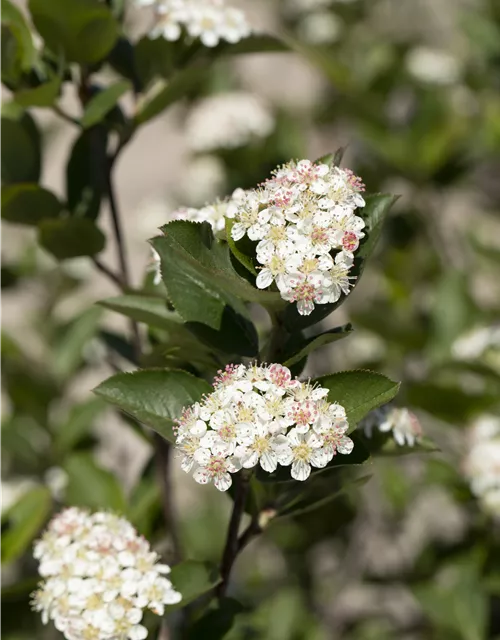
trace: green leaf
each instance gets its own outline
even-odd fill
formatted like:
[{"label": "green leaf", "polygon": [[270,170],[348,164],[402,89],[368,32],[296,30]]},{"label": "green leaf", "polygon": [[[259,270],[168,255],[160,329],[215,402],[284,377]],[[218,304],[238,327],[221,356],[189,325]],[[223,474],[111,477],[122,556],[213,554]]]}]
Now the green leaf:
[{"label": "green leaf", "polygon": [[[231,264],[229,251],[226,243],[219,243],[214,238],[210,227],[207,223],[199,224],[175,220],[164,228],[165,236],[154,238],[151,242],[161,259],[162,278],[167,288],[169,298],[189,329],[202,340],[228,353],[235,353],[251,357],[258,353],[258,338],[254,327],[248,318],[246,307],[241,301],[248,289],[252,292],[256,291],[250,284],[236,274]],[[226,287],[228,283],[236,293],[229,292]]]},{"label": "green leaf", "polygon": [[493,243],[485,243],[479,238],[475,236],[470,237],[471,244],[474,249],[478,254],[491,261],[497,264],[500,264],[500,248],[496,247]]},{"label": "green leaf", "polygon": [[62,260],[82,256],[92,256],[102,251],[105,245],[105,237],[92,220],[85,218],[67,218],[63,219],[42,221],[39,226],[39,243],[56,258]]},{"label": "green leaf", "polygon": [[33,183],[14,184],[2,187],[2,218],[13,223],[32,226],[45,219],[58,217],[63,209],[62,204],[53,193]]},{"label": "green leaf", "polygon": [[39,132],[31,116],[14,103],[3,105],[2,111],[1,126],[2,133],[1,140],[1,174],[3,184],[39,182],[41,167],[41,142]]},{"label": "green leaf", "polygon": [[179,603],[167,607],[166,613],[167,615],[173,611],[184,607],[212,589],[220,583],[221,579],[219,574],[216,568],[208,563],[200,562],[192,560],[188,560],[173,567],[169,576],[174,588],[182,594],[182,599]]},{"label": "green leaf", "polygon": [[147,87],[153,79],[158,78],[168,79],[174,71],[174,58],[176,50],[178,50],[178,43],[168,41],[164,38],[160,37],[153,39],[148,36],[144,36],[134,47],[134,57],[133,64],[128,65],[132,68],[134,73],[140,80],[142,86]]},{"label": "green leaf", "polygon": [[242,613],[245,609],[242,604],[235,600],[230,598],[223,598],[215,609],[211,609],[195,622],[189,630],[187,636],[187,640],[198,640],[202,638],[205,640],[222,640],[229,632],[233,626],[236,618],[238,614]]},{"label": "green leaf", "polygon": [[431,381],[409,384],[406,389],[406,395],[408,403],[425,411],[438,418],[454,425],[464,425],[478,415],[499,406],[499,398],[498,393],[487,392],[467,391],[457,385],[437,383]]},{"label": "green leaf", "polygon": [[441,451],[430,438],[422,437],[417,440],[413,446],[405,445],[402,446],[395,442],[393,438],[389,436],[381,448],[374,450],[370,448],[370,440],[367,438],[367,444],[373,456],[379,456],[388,457],[412,454],[429,453],[435,453]]},{"label": "green leaf", "polygon": [[486,640],[488,619],[488,599],[483,584],[477,554],[470,554],[461,558],[455,558],[442,569],[439,576],[431,581],[417,586],[413,588],[413,593],[420,604],[425,614],[437,629],[454,631],[457,638],[464,640]]},{"label": "green leaf", "polygon": [[117,296],[97,302],[101,306],[126,316],[138,322],[142,322],[148,325],[162,329],[171,330],[173,325],[182,325],[182,319],[176,312],[169,310],[165,299],[159,297],[138,295],[130,295]]},{"label": "green leaf", "polygon": [[329,390],[328,399],[331,403],[336,402],[345,408],[351,431],[358,422],[372,410],[385,404],[394,398],[398,392],[400,383],[394,382],[385,376],[375,372],[360,370],[341,372],[316,378],[314,382]]},{"label": "green leaf", "polygon": [[205,381],[181,370],[152,369],[136,371],[132,373],[120,373],[102,382],[93,392],[152,428],[165,438],[171,442],[176,442],[172,429],[175,419],[179,418],[184,408],[200,400],[204,394],[209,393],[214,389]]},{"label": "green leaf", "polygon": [[66,190],[68,207],[73,214],[94,219],[99,215],[101,201],[107,189],[106,175],[109,169],[107,155],[108,132],[104,126],[97,125],[82,132],[75,142],[71,151],[66,168]]},{"label": "green leaf", "polygon": [[270,53],[274,52],[281,53],[285,53],[290,51],[290,47],[282,40],[274,36],[265,34],[255,34],[243,39],[236,43],[222,43],[213,49],[214,55],[231,55],[257,53]]},{"label": "green leaf", "polygon": [[115,106],[121,97],[131,89],[132,85],[128,80],[122,80],[108,87],[104,90],[96,94],[87,104],[80,124],[86,129],[100,122]]},{"label": "green leaf", "polygon": [[19,57],[22,71],[28,72],[35,66],[37,55],[34,45],[30,29],[25,20],[24,16],[17,6],[9,0],[2,0],[1,5],[1,20],[2,24],[8,27],[15,36],[20,48],[20,55]]},{"label": "green leaf", "polygon": [[451,346],[457,338],[473,325],[476,316],[474,304],[469,293],[469,284],[466,275],[457,270],[452,270],[443,273],[434,290],[434,303],[431,308],[433,329],[433,338],[429,348],[429,356],[435,361],[443,358],[450,354]]},{"label": "green leaf", "polygon": [[296,335],[291,336],[285,345],[284,350],[284,360],[283,364],[288,367],[292,366],[317,349],[325,345],[339,340],[350,335],[353,329],[351,324],[347,324],[306,339]]},{"label": "green leaf", "polygon": [[53,105],[59,95],[62,83],[60,77],[55,77],[50,80],[33,88],[22,89],[15,92],[14,99],[16,103],[24,107],[49,107]]},{"label": "green leaf", "polygon": [[254,260],[251,255],[246,254],[242,249],[243,245],[242,241],[236,242],[233,239],[231,233],[232,228],[235,222],[231,218],[226,218],[225,223],[226,239],[231,252],[240,263],[251,273],[255,276],[257,276],[257,271],[255,267]]},{"label": "green leaf", "polygon": [[63,454],[73,449],[90,431],[94,425],[94,421],[103,411],[107,405],[99,398],[93,398],[85,402],[76,404],[72,406],[66,419],[57,427],[57,431],[55,435],[55,444],[59,453]]},{"label": "green leaf", "polygon": [[52,369],[56,377],[60,380],[64,381],[74,374],[82,364],[84,357],[83,353],[85,347],[92,338],[96,335],[102,314],[102,310],[95,307],[91,307],[80,314],[68,325],[54,346],[52,353]]},{"label": "green leaf", "polygon": [[141,478],[135,487],[130,497],[130,505],[127,516],[130,521],[142,535],[148,536],[154,526],[154,524],[161,512],[161,488],[155,476],[151,477],[146,476]]},{"label": "green leaf", "polygon": [[29,0],[29,7],[35,26],[46,43],[53,53],[58,54],[63,51],[68,61],[82,63],[95,63],[102,59],[112,48],[118,36],[119,26],[112,14],[106,6],[96,0],[72,0],[69,8],[67,0]]},{"label": "green leaf", "polygon": [[[227,243],[216,240],[209,223],[198,223],[182,221],[173,221],[161,228],[165,235],[153,239],[151,243],[160,254],[167,249],[185,257],[185,262],[201,273],[218,287],[233,296],[233,301],[238,298],[245,301],[258,303],[264,306],[283,308],[286,304],[281,298],[279,293],[258,290],[236,272],[231,261],[231,256]],[[167,284],[167,290],[171,293]]]},{"label": "green leaf", "polygon": [[[381,233],[384,220],[389,210],[398,197],[390,194],[374,194],[365,196],[366,206],[355,213],[364,219],[366,225],[364,229],[365,236],[362,240],[355,256],[354,264],[349,274],[355,276],[354,286],[359,282],[367,260],[373,251]],[[295,304],[287,306],[284,319],[286,327],[291,331],[295,331],[303,329],[317,323],[325,318],[344,302],[347,296],[343,294],[336,303],[317,305],[313,312],[307,316],[302,316],[297,312]]]},{"label": "green leaf", "polygon": [[324,496],[319,499],[314,499],[314,488],[305,492],[301,490],[300,495],[292,503],[288,503],[282,510],[280,509],[278,514],[272,521],[276,521],[284,518],[301,516],[321,508],[327,505],[341,496],[351,491],[353,487],[359,487],[364,486],[371,478],[372,474],[362,476],[353,480],[342,480],[342,488],[337,491],[333,491]]},{"label": "green leaf", "polygon": [[68,505],[84,507],[97,510],[102,509],[110,509],[122,514],[126,513],[126,503],[122,489],[116,477],[110,472],[98,466],[93,459],[92,454],[82,453],[70,455],[63,466],[68,476],[68,484],[66,489],[65,500]]},{"label": "green leaf", "polygon": [[22,45],[11,28],[2,23],[1,28],[1,78],[4,85],[14,91],[23,81],[22,57]]},{"label": "green leaf", "polygon": [[31,544],[48,518],[51,509],[52,501],[49,490],[44,487],[37,487],[24,494],[18,502],[12,506],[2,519],[5,523],[6,529],[2,533],[2,564],[14,561],[22,555]]},{"label": "green leaf", "polygon": [[135,120],[137,125],[141,125],[159,115],[168,107],[186,96],[190,91],[198,86],[207,73],[206,66],[201,65],[194,67],[190,67],[178,72],[167,84],[163,83],[150,99],[145,102],[137,113]]}]

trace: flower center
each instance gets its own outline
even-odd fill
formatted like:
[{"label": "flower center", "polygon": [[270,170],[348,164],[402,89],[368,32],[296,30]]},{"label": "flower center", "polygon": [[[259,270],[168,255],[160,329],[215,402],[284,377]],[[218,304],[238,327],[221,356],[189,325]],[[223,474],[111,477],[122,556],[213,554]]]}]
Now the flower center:
[{"label": "flower center", "polygon": [[312,448],[305,443],[302,443],[293,448],[293,453],[295,460],[304,462],[308,462],[312,453]]},{"label": "flower center", "polygon": [[286,238],[286,232],[284,224],[283,226],[272,226],[268,234],[268,239],[269,239],[274,242],[278,242]]},{"label": "flower center", "polygon": [[318,227],[314,227],[311,233],[311,239],[314,244],[328,244],[329,240],[327,228]]},{"label": "flower center", "polygon": [[342,244],[344,248],[348,251],[353,251],[357,248],[358,244],[358,239],[355,233],[351,232],[345,232],[342,240]]},{"label": "flower center", "polygon": [[225,441],[230,441],[234,438],[236,434],[235,427],[233,424],[225,424],[219,429],[218,433],[221,439]]},{"label": "flower center", "polygon": [[304,261],[301,268],[301,271],[306,274],[309,274],[313,272],[317,269],[318,265],[318,260],[314,258],[308,258],[304,260]]},{"label": "flower center", "polygon": [[298,283],[294,290],[292,299],[290,299],[292,302],[300,300],[308,301],[312,301],[315,299],[317,291],[316,288],[313,284],[306,281],[301,281],[303,282]]},{"label": "flower center", "polygon": [[260,454],[261,454],[267,451],[270,447],[268,439],[263,436],[256,438],[252,446],[252,449]]},{"label": "flower center", "polygon": [[209,474],[213,476],[217,476],[226,472],[226,463],[224,458],[220,457],[212,457],[206,468]]},{"label": "flower center", "polygon": [[269,263],[268,267],[273,275],[279,274],[285,272],[285,267],[283,259],[276,255],[273,255]]},{"label": "flower center", "polygon": [[292,410],[291,415],[297,425],[304,426],[312,423],[317,417],[317,413],[312,403],[308,402],[296,407]]},{"label": "flower center", "polygon": [[252,422],[254,417],[254,413],[252,409],[253,408],[242,406],[238,411],[237,417],[239,422]]}]

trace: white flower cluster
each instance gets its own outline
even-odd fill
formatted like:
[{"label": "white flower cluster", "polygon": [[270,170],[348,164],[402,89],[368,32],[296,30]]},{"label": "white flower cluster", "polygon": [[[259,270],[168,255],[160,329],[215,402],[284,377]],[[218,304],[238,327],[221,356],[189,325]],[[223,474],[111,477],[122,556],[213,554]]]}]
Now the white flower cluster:
[{"label": "white flower cluster", "polygon": [[396,443],[401,446],[414,446],[422,434],[421,425],[416,415],[406,408],[399,408],[389,405],[371,411],[361,422],[358,428],[363,429],[366,436],[372,438],[374,429],[378,429],[381,432],[391,432]]},{"label": "white flower cluster", "polygon": [[365,203],[361,193],[365,188],[360,179],[349,170],[325,164],[313,164],[309,159],[289,163],[277,169],[270,178],[257,189],[243,192],[228,207],[226,216],[235,220],[231,237],[236,241],[247,235],[252,241],[257,241],[256,258],[262,267],[256,281],[258,288],[265,289],[275,282],[283,299],[297,304],[298,313],[309,316],[316,304],[335,303],[343,293],[348,295],[354,276],[348,275],[366,223],[353,213],[357,207],[363,207]]},{"label": "white flower cluster", "polygon": [[148,542],[138,534],[129,522],[110,513],[98,512],[93,514],[77,508],[69,508],[54,517],[41,539],[35,543],[34,556],[40,561],[39,572],[44,580],[33,596],[33,608],[42,613],[43,624],[53,619],[56,628],[69,640],[143,640],[149,634],[141,622],[144,610],[148,609],[158,615],[163,615],[166,606],[181,601],[181,595],[173,589],[171,582],[163,575],[171,572],[168,565],[157,563],[158,555],[152,551]]},{"label": "white flower cluster", "polygon": [[174,211],[169,217],[169,221],[180,220],[185,220],[193,222],[209,222],[213,229],[214,233],[223,231],[225,228],[225,221],[228,207],[232,202],[232,197],[222,201],[216,201],[215,203],[206,205],[200,208],[188,207],[182,207]]},{"label": "white flower cluster", "polygon": [[461,336],[452,344],[452,351],[455,358],[463,360],[474,360],[486,356],[486,359],[491,361],[490,364],[500,366],[499,353],[500,355],[500,326],[492,326],[475,328]]},{"label": "white flower cluster", "polygon": [[353,448],[353,441],[345,435],[348,425],[344,408],[338,404],[326,401],[328,390],[293,378],[288,368],[278,364],[260,366],[228,365],[214,381],[214,391],[199,402],[185,409],[178,423],[176,445],[182,456],[181,466],[185,472],[193,472],[194,479],[201,484],[213,482],[220,491],[226,491],[232,484],[231,474],[243,468],[249,469],[259,465],[265,472],[273,473],[279,465],[291,466],[291,478],[303,481],[309,477],[312,467],[324,468],[337,453],[350,454]]},{"label": "white flower cluster", "polygon": [[242,147],[256,139],[266,138],[273,131],[275,124],[274,117],[263,101],[256,95],[245,92],[228,92],[209,96],[193,107],[187,119],[186,126],[186,134],[189,147],[194,151],[211,151],[219,149]]},{"label": "white flower cluster", "polygon": [[151,33],[153,37],[161,35],[170,41],[176,41],[181,37],[183,28],[191,38],[199,38],[203,45],[207,47],[215,47],[221,40],[231,43],[235,43],[250,35],[251,29],[244,12],[234,7],[226,6],[225,0],[137,0],[139,5],[146,6],[154,6],[157,19],[155,26]]},{"label": "white flower cluster", "polygon": [[492,415],[484,415],[479,418],[470,430],[468,441],[468,453],[464,462],[464,472],[470,483],[472,492],[479,498],[484,508],[495,516],[500,518],[500,418]]}]

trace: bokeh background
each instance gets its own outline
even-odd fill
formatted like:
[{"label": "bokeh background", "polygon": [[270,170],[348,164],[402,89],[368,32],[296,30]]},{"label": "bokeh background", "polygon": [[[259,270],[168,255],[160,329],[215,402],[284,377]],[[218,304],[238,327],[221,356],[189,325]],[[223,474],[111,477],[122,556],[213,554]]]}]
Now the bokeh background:
[{"label": "bokeh background", "polygon": [[[292,158],[314,158],[346,146],[343,163],[363,178],[369,192],[394,192],[401,196],[393,208],[375,256],[346,304],[323,323],[327,329],[350,321],[356,329],[351,336],[312,355],[304,375],[370,367],[403,382],[398,404],[412,408],[439,452],[377,459],[362,471],[370,481],[311,514],[276,522],[238,559],[231,594],[245,605],[227,639],[304,640],[483,640],[500,637],[500,216],[500,4],[495,0],[256,0],[238,3],[261,30],[288,34],[304,45],[302,53],[256,54],[218,61],[191,97],[144,127],[122,155],[116,168],[116,187],[123,216],[134,285],[141,283],[151,255],[145,241],[181,206],[195,207],[265,179],[273,167]],[[117,293],[85,257],[58,264],[36,244],[33,230],[4,223],[2,247],[3,340],[2,363],[3,632],[6,640],[59,637],[29,612],[29,595],[36,584],[36,567],[29,548],[51,513],[67,503],[126,510],[133,522],[168,557],[170,549],[161,532],[161,507],[150,445],[141,430],[92,396],[91,389],[112,372],[109,352],[126,367],[125,321],[93,303]],[[175,499],[185,551],[197,560],[219,560],[231,501],[213,488],[199,487],[175,465]],[[46,110],[33,110],[44,137],[43,185],[63,196],[66,161],[78,131]],[[126,25],[132,35],[144,33],[148,17],[131,6]],[[78,99],[67,88],[61,102],[68,113],[78,114]],[[232,149],[241,128],[254,130]],[[112,245],[102,259],[116,263]],[[245,108],[244,127],[234,115]],[[111,69],[102,71],[104,82],[113,77]],[[177,355],[165,354],[166,367]]]}]

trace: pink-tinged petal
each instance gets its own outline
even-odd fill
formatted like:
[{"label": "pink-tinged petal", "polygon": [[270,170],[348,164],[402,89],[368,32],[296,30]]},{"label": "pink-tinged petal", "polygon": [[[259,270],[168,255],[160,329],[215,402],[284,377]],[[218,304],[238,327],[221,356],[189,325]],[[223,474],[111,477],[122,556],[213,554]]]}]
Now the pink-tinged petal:
[{"label": "pink-tinged petal", "polygon": [[204,468],[199,468],[193,473],[193,477],[195,481],[201,484],[205,484],[209,483],[211,479],[210,476]]},{"label": "pink-tinged petal", "polygon": [[345,436],[344,435],[337,446],[337,448],[338,452],[342,454],[347,455],[351,453],[354,447],[354,443],[351,438]]},{"label": "pink-tinged petal", "polygon": [[237,457],[233,456],[233,457],[229,458],[226,463],[227,469],[230,473],[235,473],[239,471],[242,467],[242,463],[241,462]]},{"label": "pink-tinged petal", "polygon": [[207,465],[210,460],[211,456],[211,454],[209,450],[204,448],[201,448],[196,451],[194,455],[194,458],[197,463],[203,466]]},{"label": "pink-tinged petal", "polygon": [[218,475],[214,477],[214,483],[217,489],[223,492],[228,490],[232,484],[232,479],[230,473],[224,473]]}]

